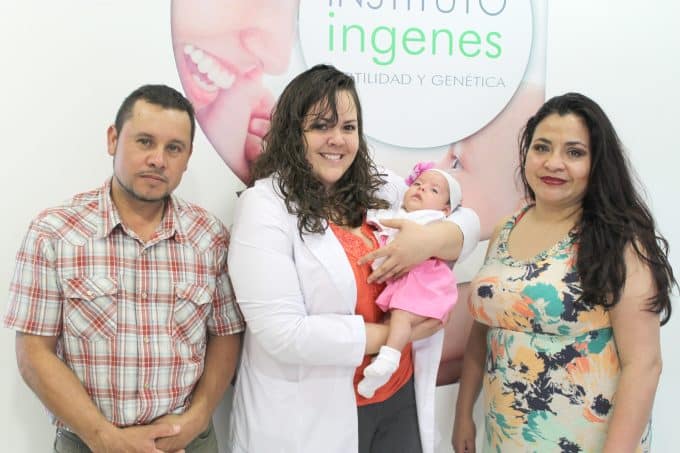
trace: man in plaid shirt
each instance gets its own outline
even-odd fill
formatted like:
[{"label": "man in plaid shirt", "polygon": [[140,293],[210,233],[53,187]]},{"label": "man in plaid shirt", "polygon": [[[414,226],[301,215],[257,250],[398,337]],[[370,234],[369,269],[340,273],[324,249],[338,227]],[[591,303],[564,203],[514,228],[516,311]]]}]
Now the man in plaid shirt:
[{"label": "man in plaid shirt", "polygon": [[16,352],[22,377],[50,411],[58,428],[54,451],[137,452],[216,452],[218,448],[210,417],[233,376],[244,324],[233,298],[226,267],[228,233],[221,222],[201,208],[173,196],[191,155],[195,126],[194,111],[189,101],[171,87],[147,84],[131,93],[119,108],[115,123],[107,131],[108,152],[113,158],[113,176],[101,188],[74,196],[68,203],[43,211],[31,224],[18,253],[4,325],[16,329]]}]

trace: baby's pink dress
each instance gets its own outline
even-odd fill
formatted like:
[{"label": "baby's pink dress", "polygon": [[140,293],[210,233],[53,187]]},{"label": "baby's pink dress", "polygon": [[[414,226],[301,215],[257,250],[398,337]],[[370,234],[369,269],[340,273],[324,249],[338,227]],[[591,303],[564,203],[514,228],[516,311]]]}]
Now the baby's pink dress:
[{"label": "baby's pink dress", "polygon": [[[384,311],[392,309],[401,309],[425,317],[443,320],[457,302],[457,289],[456,280],[452,271],[445,262],[439,259],[432,258],[425,261],[400,278],[389,282],[376,300],[376,305]],[[394,218],[402,218],[425,224],[443,219],[444,215],[442,211],[428,210],[422,210],[410,212],[400,210]],[[393,237],[398,230],[382,227],[377,219],[368,218],[368,222],[381,229],[375,233],[381,246],[387,244]],[[374,263],[375,268],[380,263]]]}]

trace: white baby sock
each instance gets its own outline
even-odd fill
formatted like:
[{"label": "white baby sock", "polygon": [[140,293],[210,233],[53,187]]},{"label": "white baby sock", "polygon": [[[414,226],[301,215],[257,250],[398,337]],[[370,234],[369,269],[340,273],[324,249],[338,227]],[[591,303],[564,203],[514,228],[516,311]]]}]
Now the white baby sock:
[{"label": "white baby sock", "polygon": [[378,388],[386,384],[399,365],[401,355],[400,351],[388,346],[382,346],[378,354],[371,364],[364,369],[364,377],[359,383],[357,389],[359,394],[366,398],[372,398]]}]

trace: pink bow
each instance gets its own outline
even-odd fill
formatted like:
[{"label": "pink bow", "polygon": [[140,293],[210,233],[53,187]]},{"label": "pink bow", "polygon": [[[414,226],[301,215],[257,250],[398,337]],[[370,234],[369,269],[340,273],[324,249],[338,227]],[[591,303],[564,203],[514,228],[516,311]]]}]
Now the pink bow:
[{"label": "pink bow", "polygon": [[405,180],[406,184],[409,186],[424,172],[436,167],[434,162],[420,162],[415,165],[410,173]]}]

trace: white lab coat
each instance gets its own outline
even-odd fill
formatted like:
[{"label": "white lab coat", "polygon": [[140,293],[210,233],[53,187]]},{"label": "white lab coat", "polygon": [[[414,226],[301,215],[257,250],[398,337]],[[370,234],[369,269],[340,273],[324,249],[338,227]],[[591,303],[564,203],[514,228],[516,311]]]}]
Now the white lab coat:
[{"label": "white lab coat", "polygon": [[[229,271],[239,306],[247,322],[234,397],[230,431],[234,453],[352,453],[358,450],[357,410],[353,387],[353,375],[364,356],[366,336],[363,317],[354,314],[357,290],[354,275],[343,248],[330,229],[323,234],[298,234],[297,217],[288,212],[272,177],[258,181],[241,195],[235,210],[229,254]],[[419,424],[424,453],[432,453],[434,449],[434,398],[436,374],[441,353],[443,331],[413,344],[414,376]],[[459,209],[451,218],[462,228],[465,238],[464,254],[475,247],[479,234],[479,220],[470,209]],[[391,172],[379,196],[399,207],[406,185]]]}]

